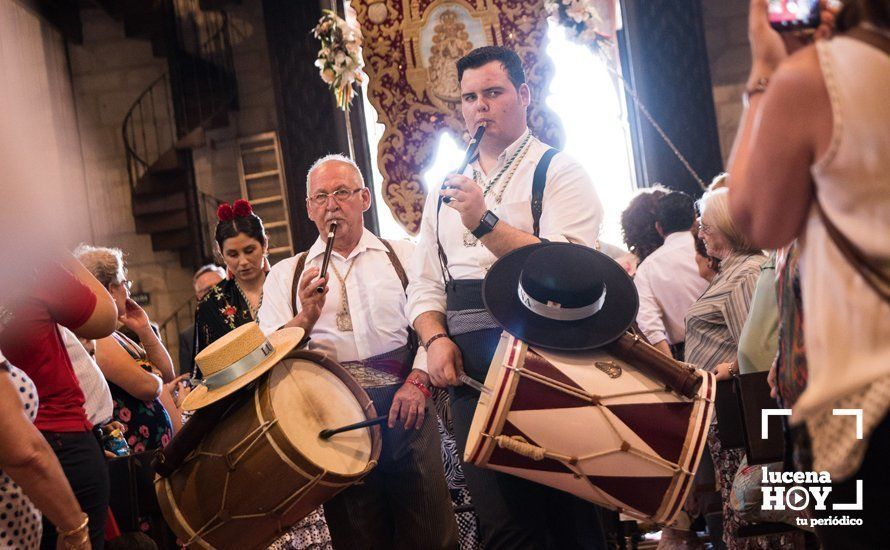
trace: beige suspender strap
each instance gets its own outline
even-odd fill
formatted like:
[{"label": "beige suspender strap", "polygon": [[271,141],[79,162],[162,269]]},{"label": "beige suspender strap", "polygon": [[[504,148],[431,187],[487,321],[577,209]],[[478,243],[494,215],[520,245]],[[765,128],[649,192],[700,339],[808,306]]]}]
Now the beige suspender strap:
[{"label": "beige suspender strap", "polygon": [[386,240],[381,238],[380,240],[387,249],[387,254],[402,284],[403,290],[406,290],[408,285],[408,280],[406,272],[391,244]]},{"label": "beige suspender strap", "polygon": [[304,270],[306,259],[308,252],[303,252],[300,256],[295,267],[292,283],[290,305],[292,316],[296,316],[295,305],[297,300],[300,277]]},{"label": "beige suspender strap", "polygon": [[829,237],[848,262],[885,303],[890,304],[890,276],[886,273],[849,240],[840,231],[829,219],[816,198],[815,203],[816,209]]}]

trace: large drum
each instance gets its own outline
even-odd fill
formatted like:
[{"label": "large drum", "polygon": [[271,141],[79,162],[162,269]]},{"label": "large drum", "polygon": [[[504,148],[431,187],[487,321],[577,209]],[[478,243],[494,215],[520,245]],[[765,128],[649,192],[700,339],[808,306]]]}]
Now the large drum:
[{"label": "large drum", "polygon": [[481,395],[471,427],[464,460],[555,488],[636,518],[667,525],[674,522],[687,496],[706,443],[706,436],[713,412],[715,381],[712,373],[702,373],[701,383],[685,390],[692,398],[684,397],[664,384],[665,375],[679,381],[691,375],[682,365],[671,360],[668,365],[684,372],[653,374],[652,370],[625,360],[630,357],[640,357],[641,346],[658,354],[652,347],[627,334],[628,344],[580,352],[553,352],[534,349],[504,331],[484,384],[493,392],[489,395]]},{"label": "large drum", "polygon": [[376,465],[381,449],[379,426],[342,433],[325,441],[318,437],[320,430],[362,421],[377,416],[371,400],[358,384],[341,366],[318,353],[298,349],[290,353],[258,381],[249,399],[245,399],[202,439],[200,444],[170,476],[156,478],[156,489],[164,517],[178,537],[191,547],[245,549],[266,547],[282,533],[340,491],[356,483]]}]

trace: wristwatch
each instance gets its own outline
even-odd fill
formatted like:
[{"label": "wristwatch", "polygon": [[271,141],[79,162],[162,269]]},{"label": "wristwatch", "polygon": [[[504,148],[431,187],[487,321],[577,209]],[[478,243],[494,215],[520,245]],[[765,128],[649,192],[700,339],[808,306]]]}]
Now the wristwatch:
[{"label": "wristwatch", "polygon": [[471,234],[478,239],[480,239],[484,236],[492,231],[499,220],[499,219],[491,210],[487,210],[483,216],[477,228],[471,231]]}]

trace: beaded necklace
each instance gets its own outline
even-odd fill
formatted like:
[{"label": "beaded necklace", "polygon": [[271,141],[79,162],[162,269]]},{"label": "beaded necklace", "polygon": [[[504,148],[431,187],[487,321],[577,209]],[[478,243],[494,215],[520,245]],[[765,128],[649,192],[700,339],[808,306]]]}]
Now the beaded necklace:
[{"label": "beaded necklace", "polygon": [[[486,197],[497,187],[494,197],[495,204],[500,204],[504,193],[508,185],[529,149],[530,142],[532,135],[528,132],[518,148],[510,158],[492,179],[483,187],[481,182],[482,176],[480,171],[473,169],[473,179],[476,184],[483,188],[483,197]],[[463,238],[463,243],[465,247],[473,247],[478,245],[478,240],[469,230],[465,230]]]}]

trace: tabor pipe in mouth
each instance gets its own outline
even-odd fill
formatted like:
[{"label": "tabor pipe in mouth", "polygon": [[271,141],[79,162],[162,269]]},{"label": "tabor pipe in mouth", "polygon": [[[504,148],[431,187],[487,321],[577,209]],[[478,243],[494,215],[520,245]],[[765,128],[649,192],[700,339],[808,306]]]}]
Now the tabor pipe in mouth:
[{"label": "tabor pipe in mouth", "polygon": [[[322,278],[326,278],[328,268],[333,250],[333,248],[336,232],[338,225],[336,219],[330,223],[330,224],[325,251],[324,253],[321,271],[319,277]],[[324,292],[325,288],[325,285],[321,285],[316,288],[316,292],[320,294]]]}]

